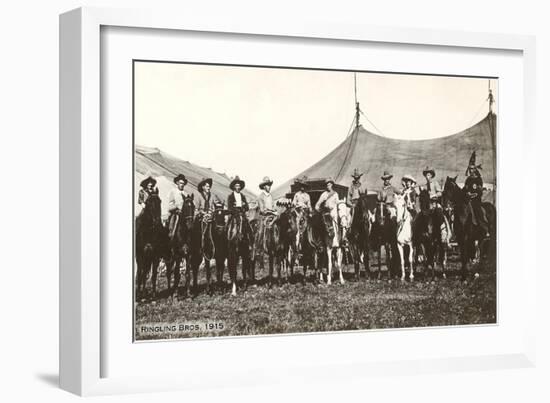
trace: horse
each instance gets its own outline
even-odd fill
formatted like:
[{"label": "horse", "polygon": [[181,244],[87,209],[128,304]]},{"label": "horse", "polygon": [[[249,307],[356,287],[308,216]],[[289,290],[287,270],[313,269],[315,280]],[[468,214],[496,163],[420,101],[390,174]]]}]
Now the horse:
[{"label": "horse", "polygon": [[414,278],[414,268],[413,257],[414,253],[413,242],[412,219],[412,215],[409,209],[408,203],[406,195],[402,195],[396,194],[394,198],[394,205],[396,208],[396,220],[397,224],[396,231],[396,244],[399,255],[401,268],[401,281],[405,281],[405,262],[404,258],[405,246],[407,246],[409,251],[408,258],[410,269],[409,278],[412,282]]},{"label": "horse", "polygon": [[[173,231],[173,235],[170,240],[171,252],[171,259],[166,271],[169,294],[172,298],[178,289],[181,275],[180,268],[182,261],[185,263],[185,296],[190,297],[190,281],[191,263],[192,237],[194,222],[194,196],[192,194],[184,197],[182,209],[176,212],[176,219],[175,228]],[[171,282],[172,271],[174,271],[174,283],[172,289],[170,284]],[[196,288],[196,279],[194,286]]]},{"label": "horse", "polygon": [[360,271],[361,255],[363,258],[363,262],[368,277],[370,272],[369,259],[369,241],[371,226],[371,214],[368,208],[367,199],[367,195],[361,195],[353,210],[349,239],[349,246],[351,251],[354,264],[356,281],[360,279]]},{"label": "horse", "polygon": [[[335,263],[339,271],[339,277],[341,285],[345,283],[342,270],[342,264],[343,252],[345,245],[343,238],[341,228],[343,223],[348,225],[350,221],[342,222],[350,218],[344,214],[350,212],[340,206],[347,207],[344,202],[339,202],[334,208],[329,211],[323,208],[323,212],[314,214],[312,222],[313,228],[316,233],[315,237],[318,239],[323,251],[321,256],[326,260],[327,268],[327,285],[331,285],[332,281],[333,252],[336,252],[336,259]],[[322,282],[322,272],[320,279]]]},{"label": "horse", "polygon": [[288,206],[278,215],[277,222],[280,231],[279,238],[282,248],[283,257],[282,262],[286,270],[290,270],[290,278],[293,278],[294,274],[294,266],[295,262],[300,260],[299,258],[301,253],[300,230],[300,223],[302,219],[303,210]]},{"label": "horse", "polygon": [[[461,280],[466,281],[469,270],[468,263],[470,259],[474,259],[477,254],[481,255],[482,246],[485,242],[483,230],[478,226],[474,225],[473,214],[470,200],[467,195],[465,189],[460,188],[456,181],[457,177],[447,177],[444,185],[443,194],[443,204],[446,206],[451,206],[453,210],[453,231],[459,247],[461,263]],[[490,234],[490,241],[494,242],[496,233],[496,210],[492,204],[486,202],[481,204],[485,211],[489,222]],[[478,277],[479,273],[475,271],[474,278]]]},{"label": "horse", "polygon": [[161,218],[161,200],[158,195],[158,189],[150,194],[145,203],[145,207],[136,219],[136,241],[137,285],[136,296],[145,291],[148,274],[152,271],[152,293],[154,299],[156,296],[157,271],[162,255],[163,236],[165,233]]},{"label": "horse", "polygon": [[229,212],[223,209],[223,204],[221,207],[214,210],[212,226],[212,237],[214,250],[213,254],[216,264],[216,275],[217,287],[220,292],[223,290],[223,274],[226,260],[228,256],[227,225]]},{"label": "horse", "polygon": [[443,230],[447,229],[447,222],[442,208],[434,207],[434,203],[431,199],[428,190],[424,189],[419,193],[420,213],[415,217],[413,228],[413,240],[417,255],[422,256],[425,270],[427,272],[428,268],[432,267],[432,283],[435,279],[435,274],[436,264],[439,260],[443,272],[442,276],[446,279],[446,261],[450,235]]},{"label": "horse", "polygon": [[381,201],[377,203],[370,233],[370,243],[377,253],[378,269],[378,281],[381,277],[381,263],[382,245],[385,248],[386,262],[388,277],[390,280],[392,276],[394,252],[396,248],[396,236],[397,226],[395,212],[392,212],[384,202]]},{"label": "horse", "polygon": [[191,241],[191,264],[193,275],[193,288],[196,289],[198,272],[200,265],[203,263],[206,271],[206,292],[211,295],[211,271],[210,262],[214,257],[216,253],[216,249],[214,241],[213,224],[213,220],[214,218],[212,213],[205,213],[196,216],[193,225]]},{"label": "horse", "polygon": [[236,296],[237,286],[237,265],[240,257],[242,260],[242,275],[245,288],[248,286],[248,276],[252,266],[250,250],[253,243],[253,237],[250,225],[244,213],[238,209],[230,213],[231,215],[227,227],[227,243],[228,251],[227,255],[228,267],[232,285],[232,296]]},{"label": "horse", "polygon": [[273,282],[274,266],[277,266],[277,273],[278,275],[277,282],[279,286],[281,283],[281,271],[283,263],[285,259],[285,248],[281,238],[281,234],[284,230],[282,224],[283,224],[275,214],[274,214],[267,218],[267,222],[264,223],[264,234],[258,234],[256,235],[263,238],[263,243],[260,247],[261,251],[256,251],[259,255],[263,263],[264,253],[267,255],[269,268],[268,275],[268,284],[271,289]]}]

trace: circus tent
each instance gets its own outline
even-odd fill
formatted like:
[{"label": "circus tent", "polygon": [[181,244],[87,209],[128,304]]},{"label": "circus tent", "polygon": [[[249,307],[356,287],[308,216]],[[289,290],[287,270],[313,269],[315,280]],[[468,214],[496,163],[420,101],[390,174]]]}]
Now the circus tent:
[{"label": "circus tent", "polygon": [[386,169],[394,175],[392,183],[397,187],[401,187],[401,178],[406,174],[413,175],[421,184],[423,169],[428,165],[436,170],[436,179],[442,184],[447,176],[458,177],[456,182],[461,183],[465,181],[465,171],[471,154],[475,149],[477,156],[477,163],[482,165],[481,171],[486,187],[485,198],[494,201],[495,177],[495,151],[496,115],[490,111],[481,121],[460,132],[443,137],[425,140],[403,140],[384,137],[368,131],[358,123],[348,137],[330,153],[308,168],[298,173],[273,191],[274,197],[283,197],[289,190],[292,183],[297,179],[333,178],[337,184],[348,186],[352,183],[351,174],[355,168],[364,173],[361,181],[371,193],[380,189],[382,182],[380,177]]},{"label": "circus tent", "polygon": [[[145,147],[136,145],[135,150],[135,170],[134,181],[136,213],[140,211],[137,207],[137,193],[141,181],[147,176],[151,176],[157,180],[157,185],[162,202],[161,206],[162,210],[162,215],[165,219],[168,214],[168,194],[174,186],[173,179],[176,175],[181,173],[185,175],[188,180],[186,188],[188,193],[193,193],[195,198],[198,198],[197,184],[204,178],[212,178],[213,182],[212,193],[216,195],[225,201],[230,192],[229,185],[232,178],[223,173],[216,172],[209,168],[205,168],[170,155],[156,148]],[[256,196],[250,192],[245,188],[243,192],[249,200],[255,200]]]}]

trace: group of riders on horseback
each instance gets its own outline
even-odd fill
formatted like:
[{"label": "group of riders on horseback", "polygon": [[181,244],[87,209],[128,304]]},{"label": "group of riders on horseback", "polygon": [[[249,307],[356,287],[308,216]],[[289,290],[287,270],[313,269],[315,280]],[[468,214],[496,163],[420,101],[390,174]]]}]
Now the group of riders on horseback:
[{"label": "group of riders on horseback", "polygon": [[[377,202],[374,211],[368,208],[366,187],[361,183],[362,173],[355,169],[352,175],[353,181],[343,201],[334,189],[335,181],[326,179],[326,188],[313,207],[306,181],[297,180],[299,188],[292,198],[275,201],[271,193],[272,180],[265,176],[259,185],[260,193],[256,201],[257,207],[251,209],[243,190],[246,183],[237,176],[228,184],[231,191],[225,202],[212,192],[213,180],[205,177],[196,187],[200,195],[195,204],[194,195],[185,191],[187,180],[183,174],[177,175],[168,197],[169,216],[165,226],[161,220],[160,200],[155,178],[149,177],[141,182],[137,201],[142,210],[136,219],[136,249],[138,293],[143,289],[151,271],[155,297],[157,269],[161,261],[165,262],[170,296],[177,292],[180,278],[180,264],[185,261],[186,295],[190,292],[190,275],[193,274],[193,287],[197,287],[197,272],[202,263],[206,269],[207,291],[211,291],[210,260],[215,259],[218,286],[223,285],[223,272],[226,260],[232,284],[232,295],[236,294],[238,261],[242,259],[242,275],[245,285],[254,282],[255,264],[263,268],[265,256],[269,262],[269,284],[272,284],[274,266],[278,267],[278,282],[281,278],[281,267],[290,268],[292,277],[294,262],[300,262],[303,268],[305,282],[308,267],[315,270],[316,279],[323,281],[323,273],[320,267],[328,267],[327,284],[331,283],[333,258],[340,271],[340,282],[344,282],[342,274],[342,260],[353,262],[358,280],[362,261],[369,276],[369,249],[378,250],[378,263],[381,268],[381,248],[385,247],[388,276],[392,276],[392,266],[396,266],[396,248],[401,259],[402,281],[405,277],[405,264],[409,265],[410,279],[413,280],[413,264],[422,261],[431,268],[434,277],[436,260],[440,261],[444,271],[446,266],[446,249],[453,234],[460,249],[462,259],[462,276],[465,277],[467,262],[475,257],[476,244],[495,237],[496,212],[490,203],[482,203],[483,183],[480,172],[481,165],[476,165],[474,150],[466,172],[467,178],[462,189],[456,183],[456,178],[447,177],[444,188],[435,179],[436,171],[428,166],[422,171],[426,182],[419,187],[413,175],[402,176],[402,188],[398,189],[391,184],[393,175],[386,170],[381,177],[383,184],[377,195]],[[408,263],[404,258],[405,247],[409,252]],[[174,285],[169,284],[174,273]]]}]

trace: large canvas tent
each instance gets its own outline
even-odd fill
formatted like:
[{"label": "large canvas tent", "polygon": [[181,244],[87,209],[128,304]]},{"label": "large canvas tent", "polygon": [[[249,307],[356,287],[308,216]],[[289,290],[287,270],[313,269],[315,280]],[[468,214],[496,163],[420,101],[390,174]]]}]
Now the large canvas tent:
[{"label": "large canvas tent", "polygon": [[[156,148],[152,148],[136,145],[135,150],[135,167],[134,184],[136,191],[135,200],[134,202],[137,207],[137,192],[141,181],[147,176],[151,176],[157,180],[157,186],[159,190],[159,195],[162,201],[161,205],[163,218],[166,218],[168,214],[168,194],[174,186],[173,179],[176,175],[181,173],[185,175],[188,180],[186,188],[188,193],[194,193],[194,197],[198,198],[197,184],[204,178],[212,178],[213,182],[212,193],[216,195],[225,201],[230,192],[229,185],[231,178],[225,174],[216,172],[209,168],[204,168],[189,162],[170,155]],[[256,200],[256,196],[245,188],[243,192],[249,201]],[[140,211],[135,208],[136,213]]]},{"label": "large canvas tent", "polygon": [[496,115],[490,112],[486,117],[474,125],[458,133],[434,139],[422,140],[403,140],[384,137],[368,131],[361,125],[357,126],[348,137],[331,152],[310,167],[298,173],[273,191],[274,197],[283,197],[288,191],[296,178],[333,178],[337,184],[348,186],[352,183],[351,174],[355,168],[364,173],[361,180],[370,192],[379,190],[382,184],[380,177],[384,170],[389,170],[394,176],[392,183],[400,188],[402,175],[411,174],[421,183],[423,169],[427,166],[432,166],[436,172],[436,179],[442,184],[447,176],[458,176],[457,182],[462,183],[465,179],[465,171],[471,154],[475,149],[477,156],[477,163],[482,165],[481,171],[487,190],[484,198],[494,202],[494,190],[495,174],[494,170],[495,152]]}]

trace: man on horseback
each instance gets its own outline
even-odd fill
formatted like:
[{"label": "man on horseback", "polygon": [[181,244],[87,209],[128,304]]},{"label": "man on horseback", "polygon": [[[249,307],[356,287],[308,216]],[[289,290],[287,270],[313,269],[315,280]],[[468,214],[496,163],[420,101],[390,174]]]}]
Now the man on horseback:
[{"label": "man on horseback", "polygon": [[489,228],[489,224],[485,209],[483,208],[481,199],[483,191],[483,181],[479,169],[481,169],[481,164],[476,165],[476,151],[474,150],[470,158],[469,164],[466,173],[468,176],[465,182],[464,187],[467,197],[469,198],[472,211],[473,225],[479,225],[483,232],[486,239],[490,237]]},{"label": "man on horseback", "polygon": [[178,174],[173,180],[176,186],[176,187],[171,190],[168,196],[168,210],[170,214],[168,221],[169,235],[170,239],[173,239],[177,226],[179,217],[179,213],[182,209],[185,198],[189,196],[187,192],[184,191],[185,186],[188,182],[184,174]]},{"label": "man on horseback", "polygon": [[212,178],[203,178],[197,186],[200,195],[196,212],[196,216],[202,223],[201,234],[203,241],[206,235],[209,239],[210,243],[213,244],[211,229],[211,225],[216,204],[222,203],[218,196],[212,194],[211,190],[213,181]]},{"label": "man on horseback", "polygon": [[211,191],[212,185],[212,178],[203,178],[197,186],[198,191],[201,197],[199,199],[196,214],[201,217],[210,217],[212,213],[215,209],[215,205],[222,202],[221,201],[218,196],[214,195]]},{"label": "man on horseback", "polygon": [[378,193],[378,201],[386,206],[385,213],[386,215],[395,216],[395,210],[394,203],[395,195],[397,192],[396,188],[390,182],[393,177],[393,175],[386,170],[381,177],[383,181],[383,185],[382,189]]},{"label": "man on horseback", "polygon": [[357,168],[355,168],[352,174],[353,181],[349,188],[346,202],[351,209],[351,214],[352,220],[354,214],[355,208],[358,202],[362,195],[367,194],[367,190],[366,187],[363,187],[360,181],[360,177],[364,174],[359,172]]},{"label": "man on horseback", "polygon": [[405,199],[407,209],[408,209],[414,219],[416,215],[417,211],[416,207],[418,192],[416,186],[416,181],[413,176],[407,174],[402,177],[402,181],[403,187],[402,193]]},{"label": "man on horseback", "polygon": [[436,175],[434,168],[430,167],[426,167],[423,171],[423,175],[426,179],[426,184],[422,188],[428,192],[430,199],[430,210],[433,211],[443,224],[441,226],[441,236],[443,241],[448,240],[451,233],[451,228],[447,218],[444,214],[442,204],[441,206],[442,190],[441,186],[438,181],[433,180]]},{"label": "man on horseback", "polygon": [[255,247],[256,251],[265,251],[266,249],[265,241],[266,237],[266,232],[273,223],[277,215],[277,212],[274,207],[273,197],[270,192],[273,181],[267,176],[265,176],[259,186],[261,192],[257,200],[260,217],[258,230],[255,242]]},{"label": "man on horseback", "polygon": [[334,182],[331,178],[326,180],[326,191],[323,192],[319,198],[315,206],[315,210],[322,214],[324,221],[329,233],[334,230],[333,222],[337,222],[337,206],[339,202],[339,197],[337,192],[333,190]]},{"label": "man on horseback", "polygon": [[227,207],[231,216],[240,215],[243,217],[244,227],[245,232],[247,233],[250,239],[252,239],[252,230],[250,226],[249,222],[245,214],[249,209],[249,205],[245,195],[241,193],[245,186],[245,182],[238,177],[240,176],[237,176],[230,182],[229,187],[232,191],[229,195],[227,201]]},{"label": "man on horseback", "polygon": [[308,215],[311,211],[311,199],[309,195],[306,191],[307,186],[304,181],[299,181],[300,187],[298,191],[295,194],[292,201],[292,206],[297,209],[301,209],[303,211]]},{"label": "man on horseback", "polygon": [[146,202],[149,196],[155,191],[155,187],[157,182],[155,179],[150,176],[146,177],[140,184],[141,189],[139,190],[138,197],[138,206],[141,208],[140,215],[145,207]]}]

